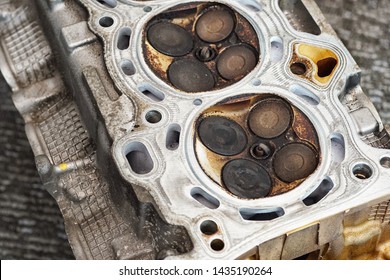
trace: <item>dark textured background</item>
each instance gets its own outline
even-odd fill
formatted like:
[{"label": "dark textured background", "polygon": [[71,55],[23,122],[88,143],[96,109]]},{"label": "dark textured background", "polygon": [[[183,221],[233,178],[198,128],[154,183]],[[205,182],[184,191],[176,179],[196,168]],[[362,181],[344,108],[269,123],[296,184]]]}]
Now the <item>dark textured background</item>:
[{"label": "dark textured background", "polygon": [[[24,123],[14,107],[8,90],[3,80],[0,77],[0,259],[69,259],[73,257],[64,229],[62,217],[56,203],[44,189],[36,171],[32,153],[24,131]],[[368,93],[386,121],[390,122],[390,6],[390,0],[316,0],[320,7],[363,70],[362,85],[366,93]]]}]

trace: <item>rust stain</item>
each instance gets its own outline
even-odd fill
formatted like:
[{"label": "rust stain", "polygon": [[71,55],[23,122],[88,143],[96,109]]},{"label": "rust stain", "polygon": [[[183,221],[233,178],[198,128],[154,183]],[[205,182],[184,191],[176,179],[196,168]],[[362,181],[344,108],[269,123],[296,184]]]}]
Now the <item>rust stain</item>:
[{"label": "rust stain", "polygon": [[[215,90],[224,88],[233,84],[240,80],[245,76],[241,76],[229,81],[222,78],[217,71],[216,63],[219,54],[223,52],[227,47],[244,43],[253,47],[259,56],[258,60],[260,61],[260,53],[259,40],[255,31],[249,22],[241,15],[228,6],[218,3],[213,3],[200,2],[178,5],[154,17],[147,25],[146,29],[155,23],[162,21],[167,21],[181,26],[193,35],[194,43],[193,51],[184,56],[175,58],[166,56],[160,53],[151,46],[147,40],[146,31],[143,34],[143,48],[145,60],[153,72],[161,79],[168,84],[171,84],[167,76],[167,71],[170,64],[178,60],[189,58],[196,59],[196,52],[199,48],[209,46],[216,50],[216,59],[204,63],[214,75],[215,83]],[[233,11],[236,23],[236,27],[232,35],[223,41],[216,44],[212,44],[204,42],[196,35],[195,28],[196,22],[199,17],[210,8],[216,6],[225,7]]]},{"label": "rust stain", "polygon": [[318,138],[317,134],[313,125],[310,121],[300,110],[295,107],[293,107],[294,117],[292,128],[299,139],[303,141],[308,142],[315,147],[319,146]]},{"label": "rust stain", "polygon": [[239,39],[243,42],[247,42],[258,50],[260,49],[259,42],[256,32],[253,28],[251,24],[244,18],[242,16],[238,16],[237,19],[237,24],[236,33]]},{"label": "rust stain", "polygon": [[[314,68],[312,62],[311,64],[310,60],[304,58],[297,55],[298,54],[294,51],[292,58],[290,62],[290,67],[295,63],[302,63],[306,68],[306,72],[303,74],[298,76],[309,81],[313,81],[312,77],[313,77]],[[294,49],[295,51],[295,48]]]},{"label": "rust stain", "polygon": [[292,58],[290,62],[290,66],[296,63],[303,63],[306,67],[306,72],[303,74],[298,76],[322,86],[329,84],[330,81],[339,67],[339,59],[337,55],[332,51],[328,49],[322,48],[313,45],[298,43],[293,46],[293,54]]},{"label": "rust stain", "polygon": [[253,94],[237,98],[229,98],[204,111],[195,124],[195,132],[201,121],[205,118],[212,116],[220,116],[236,121],[244,130],[248,139],[248,144],[246,149],[240,154],[233,156],[222,156],[211,151],[203,145],[197,132],[194,137],[195,149],[197,158],[204,172],[224,190],[230,194],[224,187],[221,179],[223,166],[233,159],[250,159],[256,161],[265,168],[272,178],[273,186],[271,193],[267,196],[276,196],[287,192],[299,186],[305,179],[298,180],[291,183],[286,183],[280,180],[276,175],[272,165],[272,155],[269,159],[256,160],[251,156],[250,149],[253,145],[263,142],[265,142],[276,150],[287,144],[295,142],[301,142],[310,143],[320,159],[320,150],[318,138],[313,125],[307,117],[297,108],[285,100],[291,106],[293,115],[293,120],[290,128],[280,136],[273,139],[262,139],[250,131],[248,124],[248,118],[250,111],[259,101],[272,97],[272,99],[283,99],[270,94],[254,95]]},{"label": "rust stain", "polygon": [[157,76],[166,76],[166,73],[168,68],[172,62],[173,58],[169,56],[163,54],[154,49],[149,43],[145,44],[144,52],[149,58],[149,65],[153,67],[154,71],[159,75]]}]

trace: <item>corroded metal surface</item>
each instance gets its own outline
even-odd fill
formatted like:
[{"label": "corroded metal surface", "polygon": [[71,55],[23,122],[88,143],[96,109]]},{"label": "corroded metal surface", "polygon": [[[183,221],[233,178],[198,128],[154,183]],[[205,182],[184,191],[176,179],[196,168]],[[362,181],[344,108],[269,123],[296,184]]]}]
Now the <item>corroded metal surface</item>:
[{"label": "corroded metal surface", "polygon": [[[254,29],[244,16],[229,7],[220,3],[195,2],[172,7],[166,11],[155,16],[148,23],[144,31],[143,40],[144,56],[146,61],[155,74],[165,82],[170,83],[178,89],[189,93],[209,91],[229,86],[240,80],[254,69],[259,59],[259,40]],[[175,32],[164,32],[169,29]]]},{"label": "corroded metal surface", "polygon": [[[298,109],[276,96],[266,95],[263,97],[249,96],[245,98],[229,99],[209,108],[200,116],[197,125],[197,133],[195,137],[195,150],[199,163],[210,178],[239,197],[246,198],[257,198],[282,194],[299,186],[317,167],[320,157],[320,148],[317,134],[313,125],[307,117]],[[242,185],[247,185],[249,189],[254,189],[246,194],[236,189],[246,189]],[[259,146],[269,151],[252,150]],[[238,178],[240,173],[243,177],[242,181]],[[256,153],[266,153],[266,157],[261,154]],[[236,162],[243,162],[241,166]],[[256,193],[255,186],[259,186]],[[250,180],[252,188],[248,185]],[[257,176],[255,170],[259,171]],[[264,177],[264,182],[260,179]]]}]

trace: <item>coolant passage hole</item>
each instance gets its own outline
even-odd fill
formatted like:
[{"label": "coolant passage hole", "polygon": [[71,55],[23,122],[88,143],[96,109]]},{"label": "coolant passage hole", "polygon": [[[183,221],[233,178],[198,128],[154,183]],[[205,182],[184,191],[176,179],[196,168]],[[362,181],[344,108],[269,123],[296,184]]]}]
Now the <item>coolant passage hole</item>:
[{"label": "coolant passage hole", "polygon": [[293,62],[295,63],[291,64],[290,69],[293,74],[298,75],[304,75],[306,73],[307,69],[305,64],[300,62]]},{"label": "coolant passage hole", "polygon": [[214,221],[210,220],[205,220],[207,221],[202,222],[200,226],[200,229],[203,234],[208,235],[212,235],[218,232],[218,227],[216,223]]},{"label": "coolant passage hole", "polygon": [[166,148],[169,150],[175,150],[179,147],[180,143],[180,139],[181,129],[180,125],[177,124],[173,124],[169,126],[166,137]]},{"label": "coolant passage hole", "polygon": [[154,164],[152,159],[148,151],[148,150],[144,144],[140,142],[132,142],[126,147],[126,151],[125,153],[129,164],[133,172],[134,172],[141,175],[150,173],[153,169],[154,168]]},{"label": "coolant passage hole", "polygon": [[120,50],[124,50],[128,49],[130,45],[131,33],[131,29],[127,27],[123,27],[119,32],[119,34],[117,42],[117,48]]},{"label": "coolant passage hole", "polygon": [[318,69],[318,76],[322,78],[330,76],[334,70],[337,65],[337,61],[335,58],[329,57],[318,61],[317,63]]},{"label": "coolant passage hole", "polygon": [[383,157],[380,161],[381,166],[385,168],[390,168],[390,157]]},{"label": "coolant passage hole", "polygon": [[362,163],[354,166],[352,171],[355,177],[361,180],[365,180],[370,178],[373,174],[373,170],[372,169],[369,165]]},{"label": "coolant passage hole", "polygon": [[225,244],[223,240],[219,239],[214,239],[211,243],[210,245],[212,249],[212,250],[217,251],[218,251],[218,252],[223,250],[225,246]]},{"label": "coolant passage hole", "polygon": [[120,66],[122,70],[125,75],[130,76],[134,75],[136,72],[136,70],[133,64],[130,60],[125,59],[121,61]]},{"label": "coolant passage hole", "polygon": [[156,110],[151,110],[146,113],[145,118],[148,123],[155,124],[160,122],[162,118],[162,116],[160,112]]},{"label": "coolant passage hole", "polygon": [[191,194],[192,198],[196,200],[196,201],[210,209],[217,209],[220,205],[220,204],[219,200],[209,194],[200,188],[196,187],[191,190]]},{"label": "coolant passage hole", "polygon": [[270,209],[252,209],[246,208],[240,209],[239,213],[244,220],[251,221],[268,221],[273,220],[277,218],[282,217],[285,213],[283,209],[279,207],[280,208]]},{"label": "coolant passage hole", "polygon": [[315,204],[319,202],[328,195],[328,194],[332,189],[334,186],[334,185],[333,181],[329,178],[325,178],[315,190],[308,196],[303,200],[303,202],[306,206],[310,206]]},{"label": "coolant passage hole", "polygon": [[115,8],[117,5],[117,0],[98,0],[96,1],[103,5],[110,8]]},{"label": "coolant passage hole", "polygon": [[100,26],[103,26],[101,27],[107,28],[112,26],[114,22],[113,18],[106,16],[101,18],[100,18],[99,22]]}]

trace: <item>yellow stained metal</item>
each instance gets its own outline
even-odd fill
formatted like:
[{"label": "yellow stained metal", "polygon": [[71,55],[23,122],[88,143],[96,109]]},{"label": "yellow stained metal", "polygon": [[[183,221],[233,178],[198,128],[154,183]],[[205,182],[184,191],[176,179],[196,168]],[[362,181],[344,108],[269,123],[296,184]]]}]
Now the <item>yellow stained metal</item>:
[{"label": "yellow stained metal", "polygon": [[66,171],[68,167],[69,166],[65,163],[61,163],[60,165],[59,163],[59,167],[61,171]]},{"label": "yellow stained metal", "polygon": [[[312,45],[304,44],[298,44],[296,50],[298,56],[303,57],[310,60],[313,67],[313,71],[312,78],[322,84],[327,84],[333,76],[339,66],[339,60],[337,55],[332,51],[328,49],[323,48]],[[336,64],[331,72],[328,76],[322,77],[319,76],[319,64],[321,61],[325,61],[328,59],[335,59],[337,63]]]}]

